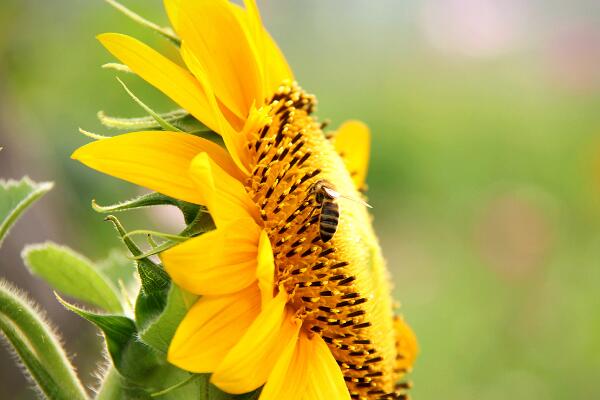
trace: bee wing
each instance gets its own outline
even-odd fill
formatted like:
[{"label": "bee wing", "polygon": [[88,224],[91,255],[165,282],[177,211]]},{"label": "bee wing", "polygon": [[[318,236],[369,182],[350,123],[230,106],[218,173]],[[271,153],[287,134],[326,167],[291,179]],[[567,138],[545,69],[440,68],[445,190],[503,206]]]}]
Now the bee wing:
[{"label": "bee wing", "polygon": [[323,189],[328,196],[334,199],[336,199],[340,197],[343,197],[340,193],[332,189],[327,187],[323,187]]},{"label": "bee wing", "polygon": [[371,205],[361,199],[354,197],[341,194],[338,192],[332,189],[327,187],[323,187],[323,189],[330,198],[335,199],[342,198],[359,203],[369,208],[373,208]]},{"label": "bee wing", "polygon": [[353,201],[363,205],[369,208],[373,208],[371,205],[361,199],[355,197],[344,195],[338,193],[338,197]]}]

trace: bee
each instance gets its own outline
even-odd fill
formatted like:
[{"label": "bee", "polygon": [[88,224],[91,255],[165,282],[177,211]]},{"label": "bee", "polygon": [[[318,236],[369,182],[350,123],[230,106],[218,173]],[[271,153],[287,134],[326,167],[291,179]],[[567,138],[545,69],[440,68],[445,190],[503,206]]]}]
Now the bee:
[{"label": "bee", "polygon": [[310,218],[315,210],[318,210],[318,218],[320,239],[325,243],[332,239],[337,230],[339,222],[339,206],[336,199],[343,198],[357,202],[371,208],[369,204],[359,199],[341,194],[335,190],[332,184],[325,180],[319,180],[311,186],[309,193],[313,195],[317,205],[309,217]]}]

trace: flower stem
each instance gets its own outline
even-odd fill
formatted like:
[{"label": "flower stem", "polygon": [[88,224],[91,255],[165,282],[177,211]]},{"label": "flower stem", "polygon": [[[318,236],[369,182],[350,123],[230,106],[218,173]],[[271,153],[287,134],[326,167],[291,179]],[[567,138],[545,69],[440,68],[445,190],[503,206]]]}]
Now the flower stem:
[{"label": "flower stem", "polygon": [[0,280],[0,316],[1,320],[0,329],[6,336],[21,359],[24,365],[43,391],[50,391],[51,396],[47,396],[53,399],[64,399],[83,400],[88,398],[85,390],[78,379],[60,344],[58,339],[51,329],[29,303],[18,295],[15,290],[9,287],[5,282]]},{"label": "flower stem", "polygon": [[95,400],[118,400],[123,397],[121,381],[121,377],[113,366],[111,366],[105,375],[103,381],[99,390],[96,395]]}]

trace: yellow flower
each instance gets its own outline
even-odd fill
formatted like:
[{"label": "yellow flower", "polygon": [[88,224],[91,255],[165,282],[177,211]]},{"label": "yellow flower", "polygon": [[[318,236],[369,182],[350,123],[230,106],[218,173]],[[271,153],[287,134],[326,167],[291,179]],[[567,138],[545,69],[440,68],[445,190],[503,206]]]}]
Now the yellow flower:
[{"label": "yellow flower", "polygon": [[[329,141],[312,114],[317,100],[298,87],[283,55],[264,28],[254,1],[245,1],[245,9],[224,0],[165,0],[166,11],[180,39],[184,68],[131,37],[118,34],[100,34],[99,39],[108,50],[141,77],[162,91],[204,124],[222,136],[227,150],[207,140],[180,132],[135,132],[93,142],[77,150],[72,157],[92,168],[179,199],[207,206],[215,222],[216,230],[191,239],[161,254],[164,266],[176,285],[202,296],[183,319],[169,348],[168,361],[191,372],[212,373],[211,382],[229,393],[246,393],[264,385],[260,399],[355,399],[404,398],[406,385],[396,383],[411,366],[418,348],[413,333],[401,318],[394,317],[386,268],[365,206],[359,201],[367,169],[370,137],[365,125],[356,121],[346,122]],[[337,230],[330,241],[321,239],[319,217],[321,211],[314,192],[316,182],[325,182],[345,197],[335,200],[339,213]]]}]

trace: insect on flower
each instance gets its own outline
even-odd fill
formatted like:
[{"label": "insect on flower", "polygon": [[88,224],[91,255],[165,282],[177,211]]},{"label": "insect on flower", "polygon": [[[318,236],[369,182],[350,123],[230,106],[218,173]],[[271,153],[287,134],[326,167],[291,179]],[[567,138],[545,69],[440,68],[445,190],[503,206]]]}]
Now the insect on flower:
[{"label": "insect on flower", "polygon": [[172,197],[208,207],[217,229],[192,238],[159,254],[165,269],[175,284],[200,297],[180,324],[169,346],[168,361],[184,370],[211,374],[211,382],[228,393],[245,393],[262,387],[260,400],[291,399],[406,399],[407,383],[398,383],[412,366],[417,349],[416,338],[400,316],[395,316],[388,273],[366,204],[361,199],[369,157],[369,129],[362,123],[353,120],[341,125],[333,135],[323,133],[323,125],[315,118],[316,99],[298,85],[282,53],[264,28],[254,0],[246,0],[244,8],[225,0],[164,0],[167,12],[181,43],[179,49],[185,68],[131,37],[119,34],[100,34],[100,42],[133,72],[155,86],[222,138],[224,148],[204,138],[179,131],[151,131],[133,132],[93,142],[77,150],[72,157],[92,168]]},{"label": "insect on flower", "polygon": [[[322,180],[314,183],[309,190],[310,195],[314,196],[316,206],[313,211],[319,210],[315,222],[319,222],[320,237],[323,242],[327,242],[331,240],[337,229],[339,221],[339,207],[337,201],[338,197],[358,202],[370,208],[372,208],[369,204],[359,199],[343,195],[334,190],[333,185],[326,181]],[[313,216],[312,212],[307,219]]]}]

